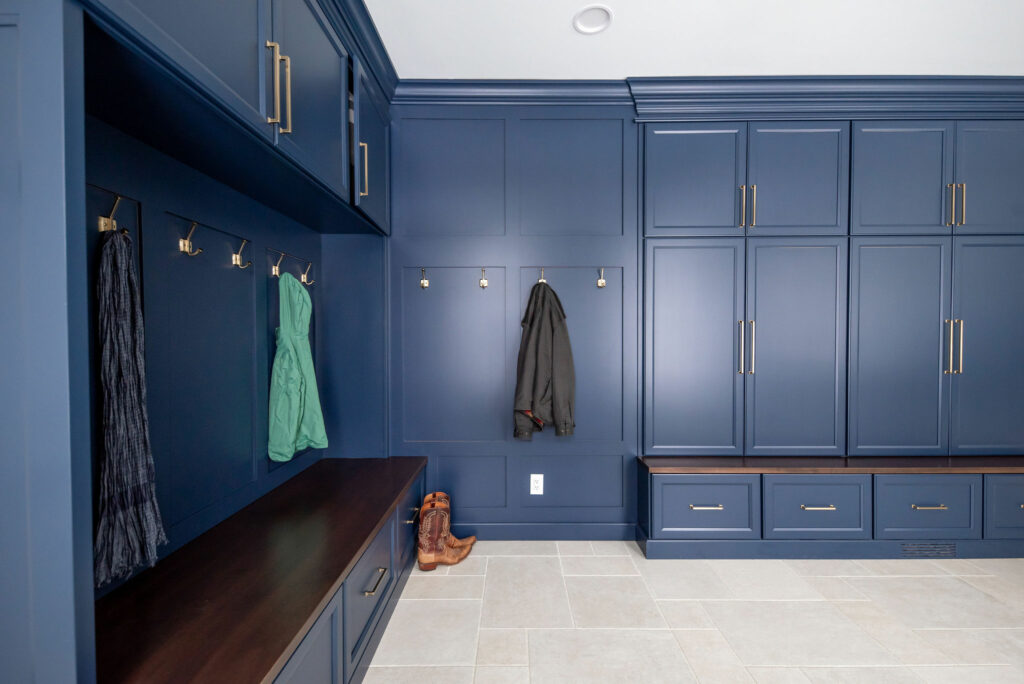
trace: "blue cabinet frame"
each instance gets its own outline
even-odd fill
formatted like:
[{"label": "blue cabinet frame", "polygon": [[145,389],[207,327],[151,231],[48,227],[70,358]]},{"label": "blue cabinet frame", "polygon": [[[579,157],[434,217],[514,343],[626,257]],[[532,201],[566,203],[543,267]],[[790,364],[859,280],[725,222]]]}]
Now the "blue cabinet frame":
[{"label": "blue cabinet frame", "polygon": [[359,59],[353,59],[354,135],[353,158],[354,164],[353,201],[385,234],[390,234],[390,124],[387,104],[379,100]]}]

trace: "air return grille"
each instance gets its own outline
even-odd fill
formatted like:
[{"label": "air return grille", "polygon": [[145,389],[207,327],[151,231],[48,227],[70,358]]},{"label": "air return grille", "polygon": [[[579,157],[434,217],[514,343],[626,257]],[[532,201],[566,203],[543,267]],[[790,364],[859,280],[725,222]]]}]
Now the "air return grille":
[{"label": "air return grille", "polygon": [[957,554],[956,544],[952,543],[903,543],[901,551],[901,557],[906,558],[955,558]]}]

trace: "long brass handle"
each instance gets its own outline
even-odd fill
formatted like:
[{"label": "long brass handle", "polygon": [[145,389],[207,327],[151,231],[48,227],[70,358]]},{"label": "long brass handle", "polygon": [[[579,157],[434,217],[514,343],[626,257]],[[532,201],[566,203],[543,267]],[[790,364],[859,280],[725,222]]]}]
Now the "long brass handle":
[{"label": "long brass handle", "polygon": [[267,124],[280,124],[280,109],[281,105],[280,96],[280,63],[281,59],[279,43],[271,41],[266,41],[266,47],[272,50],[273,70],[273,87],[274,112],[273,116],[267,118]]},{"label": "long brass handle", "polygon": [[966,225],[966,183],[960,184],[961,192],[961,216],[960,225]]},{"label": "long brass handle", "polygon": [[953,374],[954,370],[954,361],[953,357],[954,353],[954,321],[951,319],[945,319],[945,323],[949,325],[948,356],[948,368],[943,371],[944,374]]},{"label": "long brass handle", "polygon": [[751,334],[751,362],[748,374],[755,374],[756,354],[756,323],[754,320],[750,320]]},{"label": "long brass handle", "polygon": [[720,504],[714,505],[698,505],[690,504],[688,509],[695,511],[719,511],[724,510],[724,505]]},{"label": "long brass handle", "polygon": [[945,225],[948,226],[956,226],[956,184],[948,183],[947,187],[950,191],[950,196],[951,200],[949,218]]},{"label": "long brass handle", "polygon": [[745,371],[745,325],[743,320],[738,321],[739,331],[739,368],[738,373],[742,375]]},{"label": "long brass handle", "polygon": [[750,227],[756,227],[757,197],[757,184],[751,185],[752,195],[752,217]]},{"label": "long brass handle", "polygon": [[801,510],[810,511],[836,511],[837,509],[836,505],[818,506],[807,506],[803,504],[800,506]]},{"label": "long brass handle", "polygon": [[421,509],[418,507],[413,507],[411,510],[412,514],[412,518],[404,521],[406,525],[407,524],[416,524],[417,515]]},{"label": "long brass handle", "polygon": [[959,323],[959,358],[958,367],[956,374],[963,374],[964,358],[964,321],[961,319],[956,319],[956,322]]},{"label": "long brass handle", "polygon": [[287,122],[287,126],[281,126],[278,131],[283,134],[292,133],[292,105],[291,82],[291,74],[290,57],[282,54],[281,59],[284,63],[285,85],[285,111]]},{"label": "long brass handle", "polygon": [[739,227],[745,227],[746,223],[746,185],[740,185],[741,199],[741,222]]},{"label": "long brass handle", "polygon": [[945,511],[950,509],[944,504],[940,504],[936,506],[923,506],[915,504],[912,504],[911,507],[913,510],[930,511]]},{"label": "long brass handle", "polygon": [[366,597],[370,597],[375,596],[387,573],[387,569],[380,566],[377,570],[380,574],[372,590],[368,591],[364,591],[363,594]]},{"label": "long brass handle", "polygon": [[360,197],[364,197],[369,195],[368,186],[368,143],[363,142],[359,142],[359,147],[363,148],[364,170],[364,175],[363,184],[359,194]]}]

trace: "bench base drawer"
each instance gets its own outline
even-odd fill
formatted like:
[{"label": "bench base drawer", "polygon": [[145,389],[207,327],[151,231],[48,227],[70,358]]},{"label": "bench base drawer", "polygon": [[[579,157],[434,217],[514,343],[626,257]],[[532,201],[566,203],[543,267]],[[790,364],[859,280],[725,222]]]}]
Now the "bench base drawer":
[{"label": "bench base drawer", "polygon": [[1014,474],[993,474],[985,476],[985,511],[984,534],[985,538],[1000,539],[1024,539],[1024,475]]},{"label": "bench base drawer", "polygon": [[651,475],[652,487],[652,525],[655,538],[668,539],[758,539],[761,535],[760,475],[667,475]]},{"label": "bench base drawer", "polygon": [[764,479],[764,538],[769,539],[870,539],[872,535],[871,475],[765,474]]},{"label": "bench base drawer", "polygon": [[385,604],[388,594],[394,583],[394,574],[391,555],[394,526],[394,516],[389,516],[388,520],[367,547],[343,584],[343,620],[346,678],[351,674],[351,669],[359,658],[372,631],[378,607]]},{"label": "bench base drawer", "polygon": [[938,474],[911,474],[907,475],[875,475],[875,539],[980,539],[982,534],[982,475]]}]

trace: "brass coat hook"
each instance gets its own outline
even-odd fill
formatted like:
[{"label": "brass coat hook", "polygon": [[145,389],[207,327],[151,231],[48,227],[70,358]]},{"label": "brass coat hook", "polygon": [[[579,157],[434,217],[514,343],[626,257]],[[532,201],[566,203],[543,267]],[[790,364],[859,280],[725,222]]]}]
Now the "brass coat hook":
[{"label": "brass coat hook", "polygon": [[308,275],[312,265],[312,262],[308,262],[305,271],[301,275],[300,279],[302,283],[308,286],[314,285],[315,281],[310,279]]},{"label": "brass coat hook", "polygon": [[202,248],[194,249],[191,240],[198,223],[193,221],[188,234],[185,238],[179,240],[179,251],[191,257],[197,256],[203,252]]},{"label": "brass coat hook", "polygon": [[112,209],[109,216],[107,217],[102,216],[98,217],[98,228],[99,232],[104,232],[115,231],[117,228],[117,223],[115,219],[115,216],[123,197],[119,195],[117,195]]},{"label": "brass coat hook", "polygon": [[284,258],[284,253],[280,253],[279,259],[273,267],[272,265],[271,274],[274,277],[280,277],[280,265]]},{"label": "brass coat hook", "polygon": [[425,268],[421,268],[421,280],[419,281],[419,285],[421,289],[426,289],[429,287],[430,283],[425,274]]},{"label": "brass coat hook", "polygon": [[599,277],[597,281],[597,288],[606,288],[607,283],[604,277],[604,270],[605,270],[602,266],[599,270]]},{"label": "brass coat hook", "polygon": [[479,286],[484,289],[486,289],[489,283],[486,277],[486,269],[481,267],[481,278],[479,281]]},{"label": "brass coat hook", "polygon": [[540,267],[540,277],[537,282],[540,283],[547,283],[547,282],[544,276],[544,267]]},{"label": "brass coat hook", "polygon": [[232,265],[236,266],[240,269],[245,269],[251,266],[253,262],[247,261],[243,266],[242,261],[242,253],[248,241],[247,239],[243,239],[242,243],[237,253],[232,253]]}]

